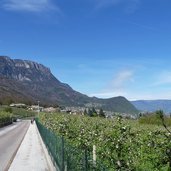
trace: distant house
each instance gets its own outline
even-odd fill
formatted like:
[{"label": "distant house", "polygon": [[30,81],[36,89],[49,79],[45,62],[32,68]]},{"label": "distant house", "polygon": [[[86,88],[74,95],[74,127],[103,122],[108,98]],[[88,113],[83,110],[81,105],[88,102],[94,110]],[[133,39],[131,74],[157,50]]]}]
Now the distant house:
[{"label": "distant house", "polygon": [[24,108],[28,106],[25,104],[20,103],[16,104],[12,103],[11,105],[10,103],[10,107],[13,107]]},{"label": "distant house", "polygon": [[53,107],[47,107],[49,108],[44,108],[44,110],[42,111],[47,112],[55,112],[59,110]]},{"label": "distant house", "polygon": [[28,109],[33,111],[37,111],[38,112],[39,111],[40,112],[44,111],[44,108],[40,106],[36,105],[33,105],[28,108]]}]

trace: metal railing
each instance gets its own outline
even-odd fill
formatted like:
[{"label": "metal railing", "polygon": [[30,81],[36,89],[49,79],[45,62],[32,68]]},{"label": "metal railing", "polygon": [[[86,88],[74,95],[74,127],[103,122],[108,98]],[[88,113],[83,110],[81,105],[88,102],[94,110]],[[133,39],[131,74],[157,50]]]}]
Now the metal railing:
[{"label": "metal railing", "polygon": [[74,147],[67,143],[63,137],[57,135],[45,127],[36,119],[37,126],[41,136],[46,146],[54,164],[56,168],[56,170],[63,171],[107,171],[107,170],[103,165],[102,167],[101,163],[96,161],[95,163],[93,160],[93,153],[86,149],[81,149]]}]

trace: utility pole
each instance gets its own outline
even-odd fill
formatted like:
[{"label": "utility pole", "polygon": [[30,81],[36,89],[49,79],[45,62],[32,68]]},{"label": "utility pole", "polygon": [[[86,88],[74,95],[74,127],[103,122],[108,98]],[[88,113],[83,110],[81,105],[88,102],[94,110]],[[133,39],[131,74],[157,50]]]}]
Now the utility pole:
[{"label": "utility pole", "polygon": [[40,101],[38,101],[38,119],[39,117],[39,111],[40,113],[39,105]]}]

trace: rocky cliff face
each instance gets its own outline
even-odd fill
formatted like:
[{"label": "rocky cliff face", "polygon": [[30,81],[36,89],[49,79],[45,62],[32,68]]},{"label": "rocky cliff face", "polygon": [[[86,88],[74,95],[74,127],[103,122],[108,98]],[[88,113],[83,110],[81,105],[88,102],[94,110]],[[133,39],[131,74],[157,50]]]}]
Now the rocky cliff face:
[{"label": "rocky cliff face", "polygon": [[0,56],[0,103],[14,102],[35,103],[39,100],[41,104],[48,105],[54,105],[79,106],[84,106],[96,104],[99,108],[102,107],[103,109],[117,111],[115,112],[133,113],[137,113],[136,109],[128,100],[123,97],[117,97],[109,99],[105,99],[91,98],[72,89],[69,85],[62,83],[54,77],[49,68],[46,67],[41,64],[36,63],[31,61],[16,59],[12,59],[8,57],[4,56]]},{"label": "rocky cliff face", "polygon": [[34,62],[30,61],[15,59],[13,60],[8,57],[2,56],[0,58],[0,65],[1,69],[0,72],[0,76],[7,77],[5,78],[15,79],[21,81],[42,81],[47,79],[51,79],[53,76],[50,71],[51,70],[42,65]]},{"label": "rocky cliff face", "polygon": [[[4,90],[9,89],[10,92],[5,92],[10,96],[11,93],[13,95],[9,98],[13,101],[20,101],[22,100],[27,101],[27,100],[36,102],[37,100],[41,101],[41,102],[49,105],[51,104],[72,105],[82,105],[86,101],[84,100],[80,103],[81,102],[77,99],[83,98],[84,99],[88,99],[88,97],[87,96],[73,90],[69,85],[62,83],[57,79],[54,77],[49,68],[35,62],[29,61],[28,60],[12,59],[6,56],[0,56],[0,75],[1,81],[0,85],[1,87],[1,91]],[[0,96],[0,99],[3,95],[4,98],[3,92]],[[14,92],[17,92],[15,96]]]}]

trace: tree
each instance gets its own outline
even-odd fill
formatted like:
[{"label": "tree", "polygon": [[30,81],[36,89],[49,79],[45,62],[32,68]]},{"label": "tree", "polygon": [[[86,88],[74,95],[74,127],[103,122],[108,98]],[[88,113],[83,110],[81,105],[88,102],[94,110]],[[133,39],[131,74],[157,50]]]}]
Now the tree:
[{"label": "tree", "polygon": [[144,115],[142,113],[139,113],[138,117],[140,118]]},{"label": "tree", "polygon": [[101,108],[99,112],[99,116],[102,117],[106,117],[104,112],[102,108]]},{"label": "tree", "polygon": [[[158,117],[161,119],[162,123],[162,124],[169,134],[170,135],[165,135],[168,139],[169,143],[170,142],[171,136],[171,132],[168,128],[165,122],[164,112],[161,110],[157,110],[159,111],[156,111],[157,118]],[[169,166],[168,171],[170,171],[171,169],[171,148],[168,148],[166,153],[168,157]]]},{"label": "tree", "polygon": [[165,122],[164,113],[162,110],[160,110],[156,111],[156,113],[157,117],[161,119],[162,123],[162,124],[167,131],[171,134],[171,132],[168,128]]},{"label": "tree", "polygon": [[88,109],[88,116],[92,117],[93,115],[93,113],[91,109]]},{"label": "tree", "polygon": [[88,114],[86,108],[84,111],[84,115],[86,116]]},{"label": "tree", "polygon": [[92,114],[93,116],[97,116],[97,112],[93,106],[92,108]]}]

